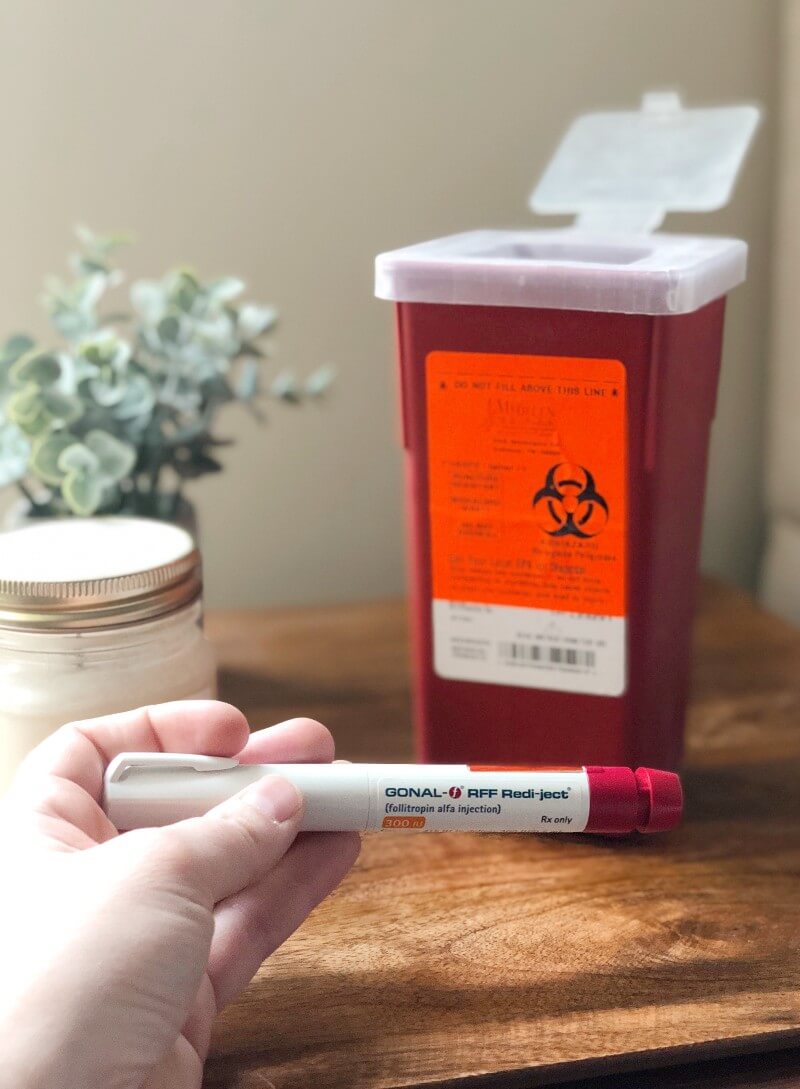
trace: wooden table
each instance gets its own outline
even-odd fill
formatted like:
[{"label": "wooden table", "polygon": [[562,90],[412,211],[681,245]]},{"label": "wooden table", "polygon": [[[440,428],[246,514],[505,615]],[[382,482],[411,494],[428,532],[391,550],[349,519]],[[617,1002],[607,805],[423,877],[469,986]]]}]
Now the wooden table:
[{"label": "wooden table", "polygon": [[[207,1087],[293,1089],[386,1089],[403,1086],[531,1086],[582,1078],[581,1087],[609,1085],[605,1073],[637,1070],[614,1087],[800,1085],[800,634],[759,610],[747,597],[718,585],[705,586],[700,611],[686,776],[688,820],[668,837],[612,842],[584,837],[549,838],[453,834],[431,836],[384,833],[367,837],[359,866],[340,889],[265,966],[245,995],[220,1018],[206,1079]],[[328,723],[337,738],[339,755],[364,761],[411,758],[404,606],[392,602],[310,610],[212,615],[208,627],[222,657],[223,695],[244,708],[254,724],[266,724],[302,711]]]}]

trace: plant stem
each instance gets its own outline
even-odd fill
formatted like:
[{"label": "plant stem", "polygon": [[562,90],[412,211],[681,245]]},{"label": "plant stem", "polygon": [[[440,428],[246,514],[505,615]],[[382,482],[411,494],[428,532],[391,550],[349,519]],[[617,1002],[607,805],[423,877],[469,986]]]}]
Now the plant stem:
[{"label": "plant stem", "polygon": [[40,504],[37,503],[29,489],[21,479],[16,482],[19,490],[30,505],[32,509],[36,509]]}]

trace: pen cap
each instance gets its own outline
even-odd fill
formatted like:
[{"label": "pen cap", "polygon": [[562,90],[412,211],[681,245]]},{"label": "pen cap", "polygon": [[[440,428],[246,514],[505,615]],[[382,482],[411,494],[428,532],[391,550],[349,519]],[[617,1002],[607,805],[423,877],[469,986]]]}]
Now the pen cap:
[{"label": "pen cap", "polygon": [[666,771],[641,767],[635,772],[640,804],[645,810],[644,820],[640,810],[640,823],[637,829],[642,832],[653,832],[668,831],[680,822],[683,810],[683,795],[681,783],[677,774]]},{"label": "pen cap", "polygon": [[589,783],[590,797],[589,815],[585,831],[598,833],[615,834],[637,831],[646,833],[669,830],[678,824],[682,816],[683,798],[680,779],[675,773],[642,767],[634,771],[628,767],[598,766],[587,766],[586,771]]},{"label": "pen cap", "polygon": [[214,756],[162,753],[123,753],[111,762],[105,775],[103,805],[108,818],[120,830],[163,825],[201,815],[261,777],[263,772],[259,765],[239,765],[235,759]]},{"label": "pen cap", "polygon": [[301,826],[303,831],[363,830],[367,827],[369,808],[369,779],[366,767],[347,763],[321,764],[239,764],[235,758],[203,755],[164,753],[122,753],[110,763],[105,776],[103,804],[109,819],[120,830],[164,825],[203,814],[266,775],[275,774],[289,779],[304,796],[304,809]]}]

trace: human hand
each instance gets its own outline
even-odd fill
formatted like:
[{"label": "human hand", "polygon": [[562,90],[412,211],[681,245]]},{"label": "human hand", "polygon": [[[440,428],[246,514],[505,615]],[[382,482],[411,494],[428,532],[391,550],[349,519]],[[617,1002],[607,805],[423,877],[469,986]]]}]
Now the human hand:
[{"label": "human hand", "polygon": [[297,834],[303,802],[294,785],[276,775],[264,778],[204,816],[166,827],[118,834],[100,806],[104,767],[119,752],[154,750],[236,756],[243,762],[330,762],[335,750],[327,728],[309,719],[296,719],[250,735],[245,717],[229,704],[186,700],[64,726],[27,757],[0,806],[0,857],[4,870],[0,926],[0,1029],[3,1041],[0,1087],[7,1089],[198,1089],[214,1016],[241,991],[262,963],[340,881],[358,856],[358,835],[346,833]]}]

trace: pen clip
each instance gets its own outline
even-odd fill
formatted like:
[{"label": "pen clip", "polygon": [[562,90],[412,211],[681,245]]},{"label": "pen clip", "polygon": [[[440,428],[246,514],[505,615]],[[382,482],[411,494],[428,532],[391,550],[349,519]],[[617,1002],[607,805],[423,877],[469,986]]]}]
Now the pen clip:
[{"label": "pen clip", "polygon": [[191,770],[199,772],[209,772],[230,770],[239,766],[238,760],[234,758],[206,755],[147,752],[138,753],[127,752],[120,754],[111,761],[106,772],[106,781],[112,783],[120,782],[133,771],[143,770],[150,771]]}]

